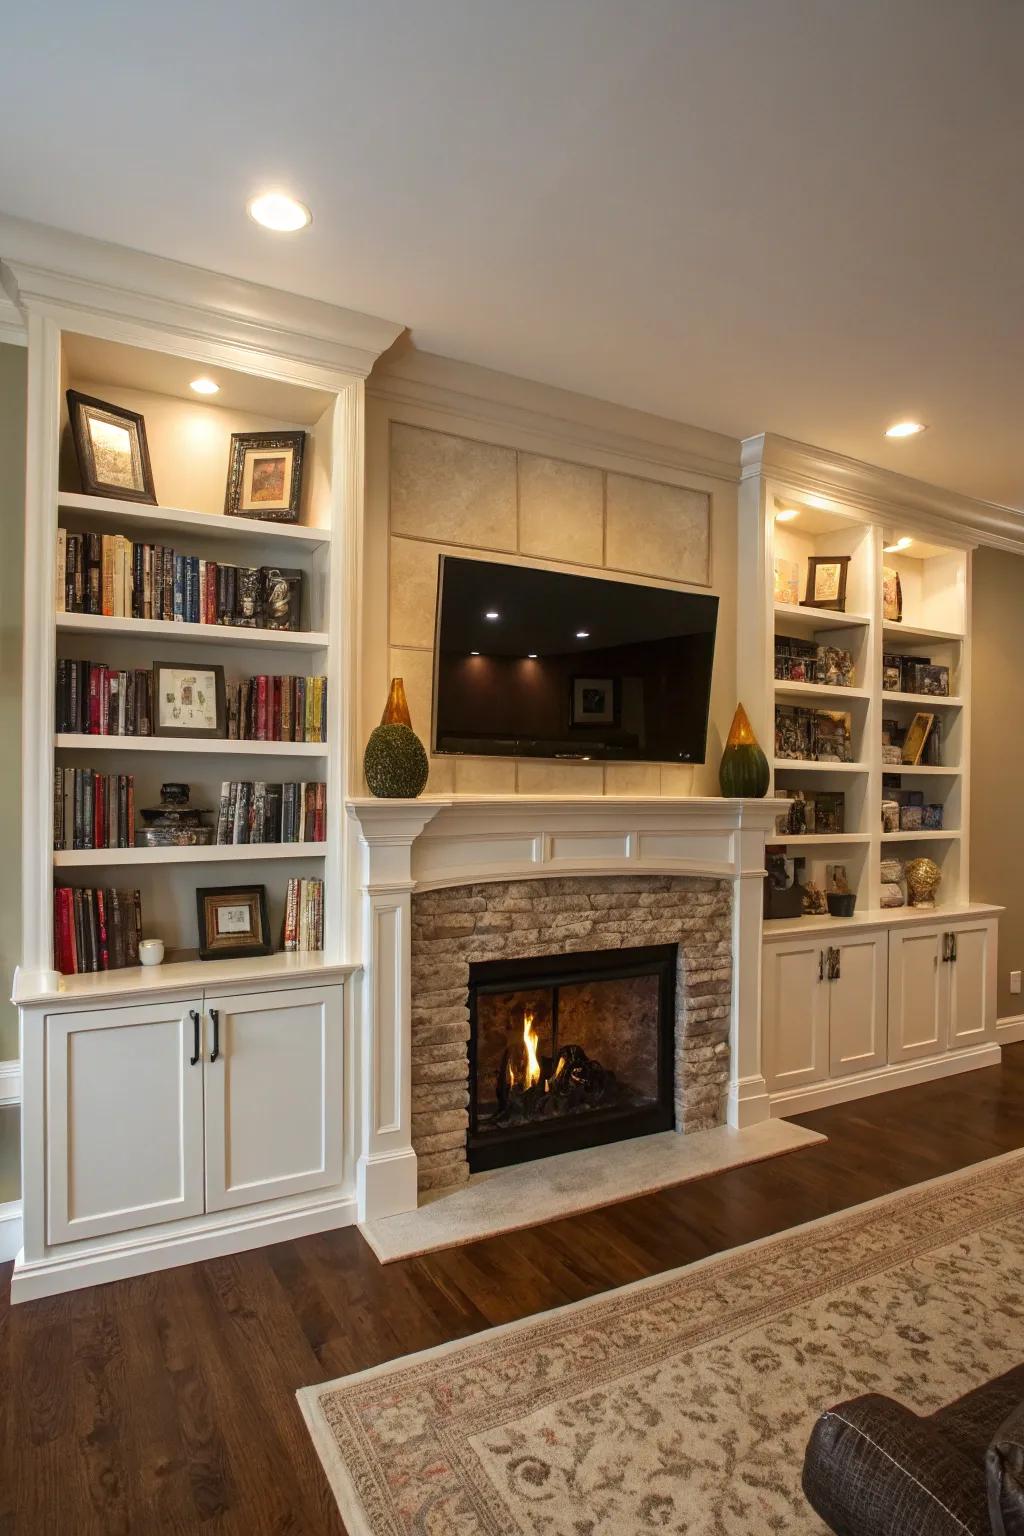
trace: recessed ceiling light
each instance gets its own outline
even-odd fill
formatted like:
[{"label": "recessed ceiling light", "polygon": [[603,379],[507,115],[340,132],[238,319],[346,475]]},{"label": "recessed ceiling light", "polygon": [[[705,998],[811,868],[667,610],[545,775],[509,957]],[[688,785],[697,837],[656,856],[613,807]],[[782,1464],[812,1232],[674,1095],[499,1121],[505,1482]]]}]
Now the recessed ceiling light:
[{"label": "recessed ceiling light", "polygon": [[285,193],[270,192],[253,197],[247,204],[248,215],[260,225],[275,232],[295,232],[309,225],[312,217],[308,207]]},{"label": "recessed ceiling light", "polygon": [[913,539],[908,536],[902,536],[893,543],[883,546],[883,553],[889,553],[898,552],[907,548],[913,543]]},{"label": "recessed ceiling light", "polygon": [[470,655],[478,657],[481,653],[477,650],[470,651]]},{"label": "recessed ceiling light", "polygon": [[538,653],[528,653],[527,659],[537,659]]},{"label": "recessed ceiling light", "polygon": [[791,508],[776,512],[775,519],[778,522],[789,522],[795,519],[799,516],[799,509]]},{"label": "recessed ceiling light", "polygon": [[491,610],[486,612],[484,616],[487,620],[494,621],[498,620],[501,617],[498,611]]},{"label": "recessed ceiling light", "polygon": [[190,388],[199,395],[213,395],[219,392],[220,386],[210,378],[204,376],[195,379],[190,382]]},{"label": "recessed ceiling light", "polygon": [[581,630],[581,631],[576,632],[576,638],[581,639],[585,639],[590,637],[590,631]]},{"label": "recessed ceiling light", "polygon": [[914,436],[926,430],[925,425],[919,422],[911,420],[903,420],[895,423],[886,429],[885,435],[889,438],[899,439]]}]

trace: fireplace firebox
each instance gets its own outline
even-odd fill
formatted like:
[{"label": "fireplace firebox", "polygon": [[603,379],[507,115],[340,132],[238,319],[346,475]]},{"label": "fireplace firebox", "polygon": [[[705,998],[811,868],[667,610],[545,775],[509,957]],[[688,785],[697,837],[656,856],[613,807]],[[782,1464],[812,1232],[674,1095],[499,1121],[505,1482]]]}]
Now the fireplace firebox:
[{"label": "fireplace firebox", "polygon": [[521,959],[478,962],[470,965],[470,1121],[466,1148],[471,1173],[668,1129],[674,1126],[674,1046],[677,945],[670,944]]}]

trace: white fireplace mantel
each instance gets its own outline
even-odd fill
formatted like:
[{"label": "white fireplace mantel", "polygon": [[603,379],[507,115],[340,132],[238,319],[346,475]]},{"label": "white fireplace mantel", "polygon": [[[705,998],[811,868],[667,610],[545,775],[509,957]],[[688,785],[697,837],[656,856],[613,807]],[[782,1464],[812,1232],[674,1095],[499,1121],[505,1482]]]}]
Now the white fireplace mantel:
[{"label": "white fireplace mantel", "polygon": [[411,892],[473,882],[595,874],[663,874],[708,876],[733,882],[733,968],[727,1120],[739,1128],[769,1117],[769,1101],[762,1071],[760,1037],[761,933],[765,844],[789,801],[761,799],[506,796],[425,798],[413,801],[361,798],[348,801],[347,812],[357,825],[361,858],[363,978],[360,1043],[360,1136],[357,1189],[361,1222],[417,1208],[416,1159],[411,1140]]}]

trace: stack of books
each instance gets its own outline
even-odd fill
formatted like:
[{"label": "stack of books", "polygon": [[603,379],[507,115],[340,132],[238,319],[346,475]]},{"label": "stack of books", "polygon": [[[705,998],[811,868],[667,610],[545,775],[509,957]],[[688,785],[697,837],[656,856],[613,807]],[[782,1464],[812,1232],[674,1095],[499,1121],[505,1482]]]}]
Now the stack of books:
[{"label": "stack of books", "polygon": [[[60,611],[140,619],[256,627],[264,622],[267,593],[271,572],[279,583],[285,574],[292,582],[301,582],[301,572],[282,573],[276,568],[227,565],[180,553],[164,545],[137,543],[121,535],[71,533],[59,528],[57,538],[56,607]],[[287,601],[284,615],[275,616],[269,627],[298,628],[298,616]]]},{"label": "stack of books", "polygon": [[54,948],[55,968],[65,975],[118,969],[139,964],[139,942],[142,930],[140,890],[92,889],[57,887],[54,891]]},{"label": "stack of books", "polygon": [[84,660],[58,659],[56,666],[55,693],[55,729],[61,733],[72,733],[147,736],[153,734],[153,675],[151,669],[115,670],[103,664]]},{"label": "stack of books", "polygon": [[222,781],[215,839],[217,845],[274,843],[321,842],[326,837],[326,784],[321,782],[275,784],[262,781]]},{"label": "stack of books", "polygon": [[227,686],[227,733],[228,739],[307,742],[322,743],[326,741],[326,714],[327,680],[325,676],[279,676],[257,675]]},{"label": "stack of books", "polygon": [[65,768],[59,765],[54,768],[54,814],[53,845],[55,850],[115,848],[126,848],[135,846],[135,796],[134,775],[102,774],[89,769]]},{"label": "stack of books", "polygon": [[290,878],[287,886],[283,935],[283,948],[285,952],[321,951],[323,947],[323,881],[318,878]]}]

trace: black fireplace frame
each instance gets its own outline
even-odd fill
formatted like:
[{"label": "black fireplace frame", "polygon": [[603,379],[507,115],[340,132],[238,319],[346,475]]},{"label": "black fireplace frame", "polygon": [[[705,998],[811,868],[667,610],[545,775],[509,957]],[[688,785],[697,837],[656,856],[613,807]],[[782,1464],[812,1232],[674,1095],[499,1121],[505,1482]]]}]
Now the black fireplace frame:
[{"label": "black fireplace frame", "polygon": [[[677,944],[667,944],[510,959],[503,958],[471,963],[469,982],[470,1038],[469,1046],[470,1120],[467,1136],[467,1159],[472,1173],[673,1129],[675,1125],[675,1037]],[[513,991],[528,987],[556,987],[622,977],[658,976],[658,1096],[655,1104],[639,1108],[596,1109],[587,1113],[511,1127],[482,1129],[477,1124],[476,1060],[478,1031],[477,998],[482,994]]]}]

